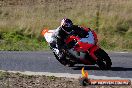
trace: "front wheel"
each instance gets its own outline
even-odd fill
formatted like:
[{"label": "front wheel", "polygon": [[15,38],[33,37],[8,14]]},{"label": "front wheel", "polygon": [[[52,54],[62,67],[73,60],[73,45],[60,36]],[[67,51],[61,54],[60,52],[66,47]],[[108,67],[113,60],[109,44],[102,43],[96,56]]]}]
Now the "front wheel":
[{"label": "front wheel", "polygon": [[97,63],[97,64],[101,70],[110,70],[111,68],[112,63],[110,58],[106,52],[102,49],[101,48],[99,49],[95,52],[95,56],[98,58]]}]

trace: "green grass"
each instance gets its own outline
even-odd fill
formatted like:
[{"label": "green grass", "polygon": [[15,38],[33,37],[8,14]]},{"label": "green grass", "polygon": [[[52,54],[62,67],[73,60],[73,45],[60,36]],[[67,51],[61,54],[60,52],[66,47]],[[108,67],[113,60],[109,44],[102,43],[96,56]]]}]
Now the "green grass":
[{"label": "green grass", "polygon": [[40,37],[36,37],[35,35],[31,34],[27,34],[23,33],[23,30],[18,30],[20,31],[5,32],[3,32],[0,34],[1,38],[0,45],[1,43],[0,49],[4,51],[6,50],[11,51],[30,51],[28,50],[32,51],[39,50],[44,50],[48,49],[48,45],[45,41],[44,38]]},{"label": "green grass", "polygon": [[[0,41],[1,47],[0,45],[0,50],[42,50],[47,46],[44,41],[44,46],[39,45],[38,41],[40,38],[40,33],[43,28],[55,29],[61,23],[59,23],[62,18],[67,17],[71,19],[72,19],[75,24],[81,25],[89,27],[97,32],[99,39],[99,44],[100,44],[102,48],[109,50],[122,50],[120,51],[128,50],[132,51],[132,0],[82,0],[84,1],[76,0],[58,0],[60,1],[52,0],[47,0],[49,1],[43,0],[27,1],[19,2],[19,0],[14,1],[16,2],[6,0],[8,1],[3,0],[0,10],[0,31],[2,35],[7,37],[4,39],[0,39],[3,42]],[[16,33],[15,36],[17,37],[9,38],[9,37],[13,31],[23,31],[23,36],[20,35]],[[31,37],[27,37],[28,34]]]}]

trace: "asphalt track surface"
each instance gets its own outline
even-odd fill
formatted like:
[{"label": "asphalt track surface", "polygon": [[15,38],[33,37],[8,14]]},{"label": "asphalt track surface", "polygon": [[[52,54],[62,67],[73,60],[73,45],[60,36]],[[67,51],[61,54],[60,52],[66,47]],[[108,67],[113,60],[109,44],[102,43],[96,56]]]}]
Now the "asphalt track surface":
[{"label": "asphalt track surface", "polygon": [[81,64],[76,65],[73,67],[67,67],[60,64],[55,58],[52,52],[51,51],[37,52],[29,52],[25,51],[20,52],[14,51],[0,51],[0,70],[19,71],[23,72],[25,71],[38,72],[42,72],[59,73],[64,73],[77,74],[81,74],[81,70],[83,66],[85,67],[85,70],[87,70],[89,74],[90,75],[99,76],[99,77],[103,76],[110,77],[114,77],[127,78],[132,79],[132,53],[110,52],[108,52],[108,53],[111,58],[113,65],[112,64],[112,69],[107,71],[103,71],[99,70],[99,68],[95,66],[89,66],[79,65]]}]

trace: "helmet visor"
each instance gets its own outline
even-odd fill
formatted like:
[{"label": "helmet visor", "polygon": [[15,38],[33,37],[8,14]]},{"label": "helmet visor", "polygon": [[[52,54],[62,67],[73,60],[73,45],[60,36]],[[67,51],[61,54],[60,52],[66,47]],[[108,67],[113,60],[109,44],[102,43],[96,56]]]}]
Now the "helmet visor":
[{"label": "helmet visor", "polygon": [[72,24],[71,23],[67,23],[66,22],[65,27],[72,27]]}]

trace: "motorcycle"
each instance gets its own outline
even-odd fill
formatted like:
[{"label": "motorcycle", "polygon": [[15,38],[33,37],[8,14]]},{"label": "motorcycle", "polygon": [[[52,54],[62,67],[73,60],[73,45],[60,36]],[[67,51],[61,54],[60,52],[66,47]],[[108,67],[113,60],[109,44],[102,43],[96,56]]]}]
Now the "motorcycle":
[{"label": "motorcycle", "polygon": [[[54,50],[53,52],[56,58],[61,64],[65,65],[69,66],[70,67],[74,66],[76,64],[92,65],[96,65],[102,70],[107,70],[111,69],[111,67],[112,63],[110,58],[108,54],[102,49],[101,49],[97,43],[98,41],[96,33],[94,31],[90,30],[89,32],[88,30],[88,36],[87,34],[86,38],[80,38],[77,36],[73,34],[68,36],[65,40],[65,44],[67,48],[66,49],[62,49],[66,57],[66,59],[65,64],[64,64],[62,60],[61,62],[58,55]],[[44,37],[48,43],[53,40],[51,36],[54,31],[55,30],[51,30],[45,29],[42,31],[42,36],[44,36]],[[87,28],[86,29],[87,31]]]}]

